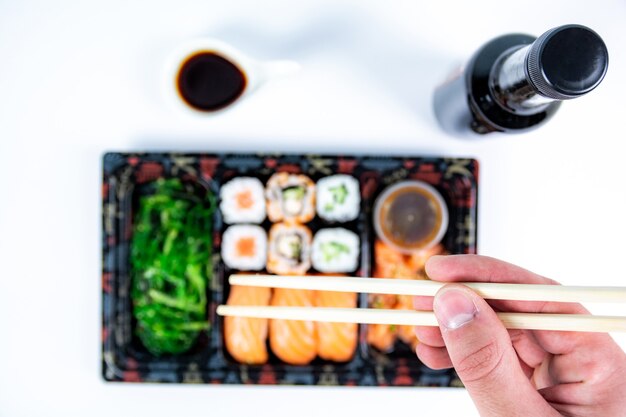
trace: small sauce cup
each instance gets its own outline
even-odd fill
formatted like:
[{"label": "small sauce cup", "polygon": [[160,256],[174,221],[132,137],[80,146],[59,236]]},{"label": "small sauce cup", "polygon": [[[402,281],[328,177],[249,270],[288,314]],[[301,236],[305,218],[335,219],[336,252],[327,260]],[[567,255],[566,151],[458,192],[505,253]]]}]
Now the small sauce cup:
[{"label": "small sauce cup", "polygon": [[411,253],[430,248],[440,242],[447,231],[449,219],[448,208],[441,194],[432,186],[422,181],[409,180],[400,182],[386,188],[375,201],[373,219],[374,226],[377,236],[387,245],[403,253]]}]

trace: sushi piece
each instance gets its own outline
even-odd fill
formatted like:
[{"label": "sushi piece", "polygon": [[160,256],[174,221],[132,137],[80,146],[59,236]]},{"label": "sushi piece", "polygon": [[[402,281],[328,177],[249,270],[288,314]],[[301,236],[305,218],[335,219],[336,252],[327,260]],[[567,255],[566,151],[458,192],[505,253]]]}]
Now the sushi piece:
[{"label": "sushi piece", "polygon": [[[248,364],[262,364],[268,361],[268,353],[266,345],[266,341],[268,334],[269,319],[264,319],[228,316],[224,318],[224,336],[226,349],[235,360],[241,363]],[[270,303],[271,292],[270,288],[239,286],[231,286],[230,293],[227,302],[228,305],[251,306],[266,306]]]},{"label": "sushi piece", "polygon": [[221,250],[222,259],[229,268],[247,271],[256,271],[264,268],[267,260],[267,235],[264,229],[259,226],[253,225],[234,225],[227,228],[222,237]]},{"label": "sushi piece", "polygon": [[277,223],[271,227],[269,235],[269,247],[267,267],[268,272],[281,275],[305,274],[310,269],[311,263],[310,257],[311,245],[311,231],[306,227],[301,225],[293,224]]},{"label": "sushi piece", "polygon": [[374,276],[379,277],[409,279],[427,279],[424,269],[427,259],[434,255],[444,254],[446,249],[441,245],[437,245],[431,248],[425,250],[417,251],[409,255],[404,254],[392,248],[379,240],[376,240],[374,246]]},{"label": "sushi piece", "polygon": [[[368,324],[366,332],[366,342],[382,352],[388,352],[392,350],[397,337],[398,326],[386,324]],[[369,294],[369,304],[372,308],[385,309],[393,309],[396,307],[398,300],[398,296],[391,294]]]},{"label": "sushi piece", "polygon": [[411,347],[411,350],[415,350],[419,342],[415,334],[415,326],[405,325],[397,325],[397,336],[402,342]]},{"label": "sushi piece", "polygon": [[[397,335],[400,340],[411,347],[413,351],[418,344],[418,340],[415,334],[414,330],[414,326],[408,325],[397,325]],[[414,310],[412,296],[406,295],[398,295],[397,303],[396,304],[395,309],[402,310]]]},{"label": "sushi piece", "polygon": [[382,352],[390,352],[393,348],[396,338],[396,326],[385,324],[369,324],[367,327],[367,335],[366,337],[367,343]]},{"label": "sushi piece", "polygon": [[239,177],[231,180],[221,187],[220,194],[220,208],[225,222],[229,224],[238,223],[252,223],[259,224],[266,218],[266,207],[263,184],[257,178],[247,177]]},{"label": "sushi piece", "polygon": [[406,275],[408,272],[404,266],[405,258],[403,254],[390,247],[381,241],[377,239],[374,244],[374,277],[381,277],[392,278],[403,275]]},{"label": "sushi piece", "polygon": [[421,275],[421,278],[426,279],[425,270],[424,270],[426,262],[431,256],[445,254],[445,249],[441,243],[430,248],[423,250],[417,251],[411,254],[407,262],[407,267],[414,271],[417,275]]},{"label": "sushi piece", "polygon": [[[312,361],[317,355],[317,336],[315,323],[311,321],[283,320],[270,320],[269,331],[270,346],[273,353],[280,359],[288,364],[297,365],[305,365]],[[271,303],[272,306],[313,306],[315,294],[313,290],[302,290],[275,288]]]},{"label": "sushi piece", "polygon": [[353,232],[343,228],[330,228],[318,230],[313,240],[312,263],[314,268],[321,272],[352,272],[356,270],[358,266],[359,250],[359,237]]},{"label": "sushi piece", "polygon": [[[424,269],[426,261],[430,256],[446,253],[445,248],[441,245],[409,254],[402,253],[387,245],[378,239],[374,246],[374,277],[409,279],[428,279]],[[413,326],[377,325],[367,325],[367,343],[384,352],[392,350],[397,338],[414,349],[418,343],[418,339],[414,336]],[[369,305],[374,308],[413,310],[412,296],[370,294]]]},{"label": "sushi piece", "polygon": [[[337,362],[345,362],[350,360],[354,355],[357,346],[358,330],[358,325],[355,323],[344,323],[316,322],[317,335],[318,339],[318,354],[320,358]],[[315,306],[320,307],[329,307],[356,308],[357,304],[357,294],[345,292],[317,291],[315,299]]]},{"label": "sushi piece", "polygon": [[360,210],[360,204],[361,200],[358,181],[352,176],[340,174],[327,177],[320,179],[316,185],[316,202],[317,214],[323,219],[328,221],[345,222],[353,220],[358,217]]},{"label": "sushi piece", "polygon": [[302,223],[306,223],[313,219],[315,215],[315,185],[311,179],[304,175],[291,174],[283,172],[274,174],[268,181],[266,189],[267,207],[267,214],[270,221],[275,222],[284,221]]}]

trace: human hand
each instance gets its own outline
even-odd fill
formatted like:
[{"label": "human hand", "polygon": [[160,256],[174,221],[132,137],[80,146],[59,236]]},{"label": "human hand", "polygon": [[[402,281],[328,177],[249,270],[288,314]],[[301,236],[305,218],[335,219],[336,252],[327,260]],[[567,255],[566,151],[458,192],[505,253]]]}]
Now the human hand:
[{"label": "human hand", "polygon": [[[433,369],[455,368],[482,417],[598,416],[607,417],[626,416],[626,355],[608,334],[595,333],[517,330],[506,330],[493,311],[588,314],[580,304],[565,303],[494,300],[487,302],[467,287],[459,284],[445,285],[434,297],[415,297],[415,307],[419,310],[434,310],[440,327],[416,327],[416,334],[420,342],[416,349],[419,360]],[[433,256],[426,264],[426,272],[432,280],[450,283],[468,281],[544,284],[558,284],[553,281],[513,265],[491,258],[474,255]]]}]

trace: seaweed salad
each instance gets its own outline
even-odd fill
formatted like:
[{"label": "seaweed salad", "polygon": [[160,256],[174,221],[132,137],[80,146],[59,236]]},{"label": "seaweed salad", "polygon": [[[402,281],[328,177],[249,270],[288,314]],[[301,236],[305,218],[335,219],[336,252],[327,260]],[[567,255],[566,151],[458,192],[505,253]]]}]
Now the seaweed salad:
[{"label": "seaweed salad", "polygon": [[212,216],[215,206],[215,196],[209,191],[199,193],[197,189],[177,179],[160,179],[149,185],[155,189],[147,195],[141,195],[135,217],[130,253],[131,267],[133,314],[137,322],[135,333],[148,351],[154,355],[183,353],[191,348],[201,332],[208,330],[207,307],[207,288],[212,275],[211,255],[212,241]]}]

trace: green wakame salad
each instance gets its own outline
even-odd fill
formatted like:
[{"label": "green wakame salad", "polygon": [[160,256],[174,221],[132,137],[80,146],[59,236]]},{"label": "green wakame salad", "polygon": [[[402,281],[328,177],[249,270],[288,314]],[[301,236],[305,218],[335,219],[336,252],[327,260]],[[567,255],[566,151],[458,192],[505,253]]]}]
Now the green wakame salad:
[{"label": "green wakame salad", "polygon": [[200,332],[208,330],[207,309],[207,288],[212,275],[211,255],[212,247],[212,216],[215,206],[215,196],[209,192],[206,197],[201,198],[178,179],[159,179],[154,184],[156,189],[149,195],[141,196],[135,217],[130,256],[131,266],[133,313],[137,322],[136,334],[149,352],[155,355],[183,353],[192,347]]}]

